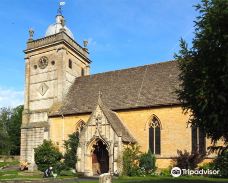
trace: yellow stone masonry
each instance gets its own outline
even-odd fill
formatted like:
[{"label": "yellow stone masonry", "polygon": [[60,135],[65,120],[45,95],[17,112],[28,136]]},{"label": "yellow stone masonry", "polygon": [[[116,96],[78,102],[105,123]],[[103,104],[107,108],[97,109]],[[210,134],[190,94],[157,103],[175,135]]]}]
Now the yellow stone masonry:
[{"label": "yellow stone masonry", "polygon": [[[177,150],[186,150],[191,153],[191,129],[188,127],[187,122],[189,118],[189,114],[184,114],[182,108],[178,106],[172,107],[166,107],[143,109],[137,109],[125,111],[121,111],[117,112],[119,117],[137,141],[140,147],[142,152],[147,152],[149,148],[149,136],[148,125],[154,114],[160,119],[161,125],[161,155],[157,155],[157,166],[160,168],[167,168],[172,162],[171,158],[177,156]],[[76,129],[79,121],[82,120],[86,123],[89,118],[90,114],[85,114],[81,115],[76,115],[50,118],[50,139],[58,145],[61,151],[64,151],[63,146],[63,141],[67,139],[69,134],[73,133]],[[211,145],[209,139],[207,139],[207,147]],[[206,159],[205,162],[211,161],[210,159]],[[211,158],[215,156],[213,154],[209,156]]]}]

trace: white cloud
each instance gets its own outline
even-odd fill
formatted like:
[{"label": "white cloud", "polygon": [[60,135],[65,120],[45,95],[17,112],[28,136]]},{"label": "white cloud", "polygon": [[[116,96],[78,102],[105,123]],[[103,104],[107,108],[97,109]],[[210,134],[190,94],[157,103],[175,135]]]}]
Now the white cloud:
[{"label": "white cloud", "polygon": [[24,97],[24,93],[23,91],[19,91],[12,89],[8,89],[0,87],[0,107],[17,107],[15,106],[22,105],[23,103]]}]

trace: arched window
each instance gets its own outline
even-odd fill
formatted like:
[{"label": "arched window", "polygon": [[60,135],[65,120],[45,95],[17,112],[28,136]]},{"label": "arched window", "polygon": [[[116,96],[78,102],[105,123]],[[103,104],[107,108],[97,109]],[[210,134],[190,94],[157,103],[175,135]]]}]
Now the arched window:
[{"label": "arched window", "polygon": [[153,117],[149,124],[149,148],[153,154],[160,154],[161,150],[160,150],[161,148],[160,146],[161,142],[161,134],[160,136],[161,132],[160,134],[161,126],[160,121],[157,116],[153,115]]},{"label": "arched window", "polygon": [[76,133],[80,134],[80,133],[83,129],[85,125],[85,122],[83,120],[79,120],[76,125],[76,131],[75,129]]}]

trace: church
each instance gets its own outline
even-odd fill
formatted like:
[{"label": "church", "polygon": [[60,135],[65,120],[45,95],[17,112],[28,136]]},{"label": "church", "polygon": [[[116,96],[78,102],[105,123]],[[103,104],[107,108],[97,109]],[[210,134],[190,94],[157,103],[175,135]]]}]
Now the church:
[{"label": "church", "polygon": [[[34,149],[46,139],[52,140],[55,145],[64,153],[63,142],[74,132],[78,132],[80,141],[77,153],[78,160],[76,166],[76,170],[88,176],[92,176],[98,173],[113,172],[121,172],[121,160],[124,148],[130,144],[139,144],[141,152],[146,152],[150,149],[152,153],[156,155],[156,166],[159,168],[166,168],[171,165],[171,161],[177,154],[177,150],[186,150],[190,152],[196,149],[205,154],[206,147],[210,145],[210,140],[205,138],[205,135],[198,129],[193,129],[186,124],[191,114],[184,113],[178,100],[176,91],[180,86],[180,82],[178,76],[180,72],[176,61],[170,61],[113,71],[95,74],[90,75],[90,64],[89,53],[86,40],[83,46],[76,42],[72,32],[65,24],[65,19],[60,12],[56,17],[55,23],[48,27],[44,37],[39,39],[33,39],[34,30],[29,30],[30,37],[27,42],[27,46],[24,51],[25,55],[25,95],[23,116],[23,120],[21,128],[21,161],[27,161],[30,165],[29,169],[33,170],[35,168],[34,157]],[[214,158],[209,155],[207,159]]]}]

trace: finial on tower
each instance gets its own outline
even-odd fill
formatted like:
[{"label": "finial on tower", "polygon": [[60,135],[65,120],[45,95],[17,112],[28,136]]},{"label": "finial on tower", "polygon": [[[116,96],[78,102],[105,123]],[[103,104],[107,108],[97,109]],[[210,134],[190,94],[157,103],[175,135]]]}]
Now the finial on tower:
[{"label": "finial on tower", "polygon": [[57,11],[58,16],[59,15],[62,15],[62,8],[65,4],[65,2],[64,1],[60,1],[59,3],[59,7]]},{"label": "finial on tower", "polygon": [[31,28],[29,28],[29,41],[32,41],[33,40],[34,30]]},{"label": "finial on tower", "polygon": [[88,42],[89,41],[85,40],[83,42],[84,47],[86,48],[88,46]]},{"label": "finial on tower", "polygon": [[84,40],[83,43],[84,48],[83,49],[87,51],[88,51],[88,47],[87,49],[88,44],[88,40]]}]

